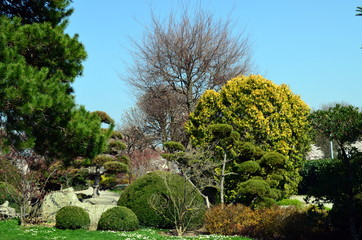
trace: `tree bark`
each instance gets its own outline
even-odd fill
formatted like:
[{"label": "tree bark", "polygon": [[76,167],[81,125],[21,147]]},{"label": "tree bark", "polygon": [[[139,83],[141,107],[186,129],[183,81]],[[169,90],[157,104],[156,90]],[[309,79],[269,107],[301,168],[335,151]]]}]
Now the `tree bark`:
[{"label": "tree bark", "polygon": [[222,209],[224,206],[224,188],[225,174],[225,170],[226,166],[227,158],[226,152],[224,150],[224,157],[222,167],[221,179],[220,184],[220,197]]},{"label": "tree bark", "polygon": [[92,197],[94,198],[99,196],[100,194],[99,195],[100,179],[100,172],[99,167],[96,167],[95,180],[93,186],[93,192]]}]

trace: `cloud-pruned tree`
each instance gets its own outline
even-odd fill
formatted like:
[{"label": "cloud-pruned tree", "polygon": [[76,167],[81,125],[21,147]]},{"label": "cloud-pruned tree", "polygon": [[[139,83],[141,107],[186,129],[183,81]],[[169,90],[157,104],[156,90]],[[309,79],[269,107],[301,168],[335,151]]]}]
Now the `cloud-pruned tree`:
[{"label": "cloud-pruned tree", "polygon": [[309,148],[311,139],[310,134],[310,127],[308,119],[310,110],[308,106],[284,84],[279,86],[261,76],[251,75],[246,77],[241,76],[233,79],[223,86],[219,92],[212,90],[206,91],[200,99],[195,109],[191,114],[189,120],[186,124],[186,128],[191,137],[191,143],[195,146],[207,146],[213,138],[208,129],[210,124],[228,124],[232,126],[234,130],[240,134],[240,141],[245,142],[249,142],[259,147],[263,150],[277,152],[287,157],[286,164],[288,168],[285,185],[289,186],[284,190],[289,194],[296,190],[300,178],[298,171],[302,164],[304,156]]}]

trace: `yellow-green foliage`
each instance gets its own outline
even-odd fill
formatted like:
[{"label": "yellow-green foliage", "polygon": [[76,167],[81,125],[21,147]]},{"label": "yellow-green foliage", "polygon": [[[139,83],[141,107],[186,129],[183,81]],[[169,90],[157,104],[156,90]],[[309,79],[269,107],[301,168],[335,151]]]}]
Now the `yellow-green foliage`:
[{"label": "yellow-green foliage", "polygon": [[186,124],[186,128],[190,135],[193,146],[205,146],[210,142],[211,138],[208,130],[208,126],[215,123],[228,124],[232,125],[234,130],[240,133],[241,142],[250,142],[260,147],[264,150],[277,152],[282,154],[288,156],[285,163],[288,173],[285,177],[290,193],[295,190],[300,179],[298,172],[301,166],[303,156],[308,149],[310,144],[310,127],[308,119],[310,110],[308,106],[284,84],[278,85],[258,75],[252,75],[237,77],[227,82],[218,93],[212,90],[206,91],[200,99],[195,109],[191,114],[189,120]]}]

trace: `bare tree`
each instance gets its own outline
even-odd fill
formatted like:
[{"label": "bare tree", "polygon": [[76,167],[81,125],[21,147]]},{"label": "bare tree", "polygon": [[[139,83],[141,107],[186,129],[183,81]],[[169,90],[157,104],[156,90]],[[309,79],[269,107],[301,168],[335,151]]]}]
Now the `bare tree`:
[{"label": "bare tree", "polygon": [[57,170],[57,168],[49,166],[49,161],[44,157],[35,153],[32,149],[28,149],[20,151],[11,146],[8,153],[1,153],[0,157],[7,161],[12,170],[8,171],[5,169],[1,172],[3,181],[14,187],[16,191],[7,190],[20,209],[19,218],[22,226],[33,218],[38,216],[39,212],[38,211],[41,204],[46,193],[46,188],[49,180]]},{"label": "bare tree", "polygon": [[179,104],[183,97],[182,95],[173,91],[167,86],[158,86],[153,89],[149,89],[145,94],[140,97],[137,105],[144,114],[145,118],[146,128],[147,133],[156,137],[159,143],[170,141],[181,141],[185,140],[184,123],[187,119],[188,113],[186,108]]},{"label": "bare tree", "polygon": [[167,21],[162,21],[151,12],[151,26],[147,27],[142,39],[133,41],[134,45],[133,56],[134,61],[129,70],[129,76],[126,80],[142,93],[149,92],[156,92],[159,86],[167,86],[173,91],[184,96],[179,99],[179,104],[185,107],[188,113],[192,112],[199,97],[208,89],[217,89],[228,80],[235,76],[248,73],[251,67],[250,47],[249,40],[245,35],[243,30],[240,34],[236,34],[229,19],[225,21],[215,19],[213,15],[201,10],[196,10],[191,17],[188,10],[184,9],[179,18],[174,14],[170,14]]},{"label": "bare tree", "polygon": [[124,114],[122,118],[123,125],[121,127],[123,134],[134,143],[129,142],[128,145],[131,148],[144,148],[145,143],[150,145],[145,147],[154,147],[164,142],[172,140],[175,141],[186,142],[186,139],[184,129],[184,123],[187,119],[188,114],[187,111],[179,102],[183,96],[180,94],[173,91],[168,86],[158,86],[153,89],[149,89],[142,95],[138,99],[137,105]]},{"label": "bare tree", "polygon": [[129,156],[135,151],[142,151],[148,148],[154,149],[157,144],[157,137],[149,133],[148,126],[146,119],[146,114],[138,107],[133,107],[128,111],[124,113],[121,120],[123,124],[119,128],[119,130],[122,134],[124,138],[123,139],[127,145],[126,152]]}]

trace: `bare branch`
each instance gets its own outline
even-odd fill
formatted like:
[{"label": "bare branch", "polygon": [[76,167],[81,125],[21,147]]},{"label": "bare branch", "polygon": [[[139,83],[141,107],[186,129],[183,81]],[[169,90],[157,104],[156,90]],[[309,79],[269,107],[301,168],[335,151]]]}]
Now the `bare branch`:
[{"label": "bare branch", "polygon": [[234,34],[229,18],[225,21],[215,19],[213,15],[201,10],[195,11],[191,16],[187,10],[188,9],[184,9],[179,18],[175,14],[171,13],[166,21],[162,21],[151,12],[151,26],[147,27],[142,40],[133,40],[133,64],[129,70],[129,76],[127,81],[142,93],[146,92],[153,88],[161,85],[170,87],[173,91],[185,96],[180,103],[186,107],[188,113],[193,110],[196,102],[206,89],[217,89],[228,80],[235,76],[248,73],[251,67],[250,47],[249,40],[243,31],[239,34]]}]

